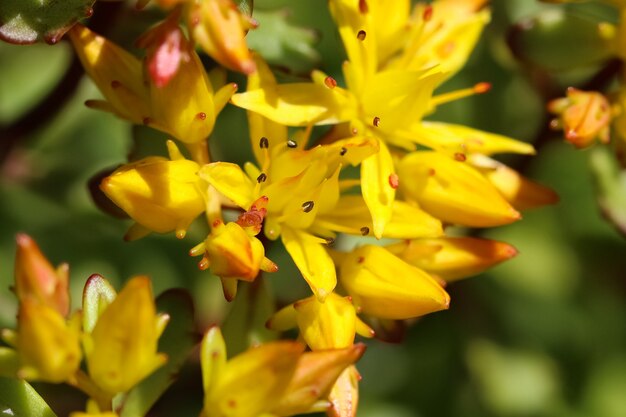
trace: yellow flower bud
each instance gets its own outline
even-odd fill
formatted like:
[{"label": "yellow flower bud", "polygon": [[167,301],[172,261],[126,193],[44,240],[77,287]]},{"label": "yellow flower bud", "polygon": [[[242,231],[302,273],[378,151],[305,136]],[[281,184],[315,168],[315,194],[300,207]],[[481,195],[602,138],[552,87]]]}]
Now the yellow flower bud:
[{"label": "yellow flower bud", "polygon": [[20,368],[18,372],[18,377],[31,380],[39,380],[56,383],[60,383],[69,380],[79,368],[81,359],[80,340],[80,316],[73,316],[69,323],[54,309],[39,303],[35,300],[28,298],[21,301],[18,317],[18,329],[16,347],[20,361]]},{"label": "yellow flower bud", "polygon": [[426,211],[432,215],[446,222],[475,227],[487,227],[505,224],[518,220],[521,216],[502,196],[495,187],[491,184],[474,168],[461,160],[455,160],[443,154],[430,151],[418,151],[410,154],[403,158],[399,165],[400,186],[408,199],[414,200]]},{"label": "yellow flower bud", "polygon": [[255,26],[255,22],[240,12],[236,5],[230,0],[196,0],[190,8],[188,23],[192,37],[204,50],[209,55],[225,67],[248,74],[252,73],[256,70],[256,66],[245,42],[245,35],[247,30]]},{"label": "yellow flower bud", "polygon": [[15,291],[18,299],[22,302],[27,299],[31,299],[42,305],[47,306],[55,310],[63,317],[67,316],[70,306],[68,287],[68,278],[69,268],[67,264],[62,264],[55,270],[42,253],[34,240],[25,234],[18,234],[16,238],[17,244],[17,249],[15,267]]},{"label": "yellow flower bud", "polygon": [[[180,158],[171,160],[161,157],[149,157],[139,161],[122,166],[103,180],[100,186],[102,190],[112,201],[126,212],[134,220],[146,230],[146,234],[150,231],[161,233],[175,231],[178,238],[184,237],[186,230],[193,220],[205,210],[205,185],[198,176],[199,165],[192,161]],[[129,239],[136,238],[131,232]],[[173,144],[170,140],[169,145],[172,151]]]},{"label": "yellow flower bud", "polygon": [[130,280],[111,304],[109,304],[98,320],[92,333],[84,336],[84,345],[89,373],[95,384],[110,395],[127,391],[163,364],[166,360],[166,355],[157,353],[158,339],[163,329],[163,323],[157,315],[149,279],[143,276],[139,276]]},{"label": "yellow flower bud", "polygon": [[445,237],[434,239],[422,239],[408,240],[387,246],[386,247],[390,252],[412,265],[442,278],[448,282],[478,274],[497,264],[513,257],[517,254],[517,250],[509,244],[492,240],[464,237]]},{"label": "yellow flower bud", "polygon": [[568,88],[566,97],[553,100],[548,104],[548,110],[553,113],[558,115],[559,119],[552,120],[551,127],[563,129],[566,140],[578,148],[584,148],[593,144],[597,138],[604,143],[608,143],[609,139],[609,130],[612,117],[610,104],[604,95],[596,92],[589,92],[583,91],[573,88]]},{"label": "yellow flower bud", "polygon": [[367,245],[355,250],[346,256],[340,266],[340,281],[353,300],[354,304],[365,314],[380,318],[395,319],[406,319],[449,308],[450,296],[430,275],[400,259],[382,247]]}]

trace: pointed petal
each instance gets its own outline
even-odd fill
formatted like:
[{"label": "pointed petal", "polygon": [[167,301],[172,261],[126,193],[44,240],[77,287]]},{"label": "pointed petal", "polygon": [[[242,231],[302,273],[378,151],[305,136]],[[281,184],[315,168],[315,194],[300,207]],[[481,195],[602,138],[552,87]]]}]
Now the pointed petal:
[{"label": "pointed petal", "polygon": [[380,141],[380,148],[378,153],[364,160],[361,165],[361,185],[363,197],[370,211],[372,218],[374,235],[378,238],[382,237],[386,225],[390,219],[392,214],[392,207],[395,197],[395,189],[389,184],[389,178],[394,172],[393,161],[387,147],[384,142]]},{"label": "pointed petal", "polygon": [[329,400],[331,403],[331,408],[327,411],[328,417],[355,417],[357,410],[359,397],[358,382],[361,378],[355,366],[353,365],[343,371],[335,383],[329,396]]},{"label": "pointed petal", "polygon": [[334,263],[325,248],[326,241],[301,231],[292,229],[288,227],[284,227],[281,234],[283,243],[298,268],[316,296],[321,302],[334,290],[336,283],[336,273]]},{"label": "pointed petal", "polygon": [[209,164],[203,166],[198,173],[201,178],[208,182],[222,194],[244,209],[248,209],[250,205],[255,199],[254,191],[255,187],[254,184],[241,168],[236,164],[224,162],[218,162]]},{"label": "pointed petal", "polygon": [[312,350],[344,348],[353,345],[356,329],[356,311],[351,301],[332,292],[322,303],[313,296],[295,303],[294,307],[297,312],[297,323],[303,338]]},{"label": "pointed petal", "polygon": [[203,387],[205,396],[208,396],[211,391],[215,386],[221,375],[226,365],[227,356],[225,343],[219,327],[211,327],[203,337],[200,350],[200,359],[201,363]]}]

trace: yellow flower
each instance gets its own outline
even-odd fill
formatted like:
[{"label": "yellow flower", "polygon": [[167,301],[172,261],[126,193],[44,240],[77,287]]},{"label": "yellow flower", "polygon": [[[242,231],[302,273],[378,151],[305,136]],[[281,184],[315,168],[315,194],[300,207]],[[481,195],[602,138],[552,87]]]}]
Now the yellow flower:
[{"label": "yellow flower", "polygon": [[406,262],[429,273],[440,277],[449,282],[481,273],[492,266],[511,258],[517,254],[517,250],[509,244],[492,240],[464,237],[443,237],[434,239],[421,239],[407,240],[386,246],[387,250]]},{"label": "yellow flower", "polygon": [[166,323],[156,312],[150,282],[147,277],[139,276],[131,279],[113,301],[101,314],[92,332],[84,335],[83,344],[90,377],[99,388],[112,395],[127,391],[163,364],[167,359],[164,354],[157,353],[157,343]]},{"label": "yellow flower", "polygon": [[238,279],[250,282],[256,279],[260,270],[268,272],[275,272],[279,269],[272,261],[265,257],[265,249],[260,240],[255,237],[259,232],[266,210],[264,206],[268,199],[261,198],[251,206],[250,210],[242,214],[237,221],[225,224],[220,220],[214,220],[212,230],[205,241],[191,249],[190,255],[194,256],[203,255],[202,259],[199,263],[199,267],[203,270],[210,267],[213,274],[219,276],[222,281],[225,298],[229,301],[233,300],[236,294]]},{"label": "yellow flower", "polygon": [[421,316],[436,311],[449,308],[450,297],[439,283],[425,272],[405,262],[382,247],[369,245],[358,248],[344,258],[340,265],[340,282],[351,297],[355,305],[365,314],[380,318],[393,319],[406,319]]},{"label": "yellow flower", "polygon": [[[349,123],[348,132],[374,139],[379,148],[378,152],[361,162],[361,191],[372,217],[373,234],[380,239],[391,219],[398,181],[389,145],[412,151],[418,144],[449,153],[491,150],[533,153],[532,147],[503,137],[453,125],[422,123],[422,117],[440,104],[469,95],[486,91],[489,86],[481,84],[469,89],[433,97],[433,90],[464,62],[489,14],[450,2],[437,2],[442,22],[451,17],[450,25],[442,25],[450,29],[428,35],[432,41],[428,48],[437,49],[442,41],[446,45],[453,40],[460,43],[453,54],[438,62],[432,62],[430,49],[417,55],[416,65],[383,65],[378,62],[377,50],[387,50],[388,45],[403,45],[401,32],[408,19],[407,2],[379,5],[377,1],[337,0],[330,3],[348,54],[343,70],[348,89],[340,88],[333,79],[318,71],[312,74],[313,83],[297,83],[278,85],[272,80],[257,84],[244,93],[233,95],[233,103],[281,124],[297,126]],[[414,51],[407,45],[406,56],[413,60]],[[382,46],[378,47],[376,33],[381,33]],[[478,143],[468,149],[467,143]],[[421,28],[425,22],[413,24]],[[440,141],[441,131],[447,134]],[[396,12],[405,18],[396,18]]]},{"label": "yellow flower", "polygon": [[219,63],[228,68],[248,74],[256,71],[256,66],[252,58],[245,41],[246,32],[257,25],[256,22],[241,12],[232,0],[198,0],[190,2],[187,25],[190,29],[191,36],[204,50],[208,54]]},{"label": "yellow flower", "polygon": [[318,350],[347,347],[352,345],[356,332],[365,337],[373,337],[374,331],[357,317],[357,312],[350,299],[331,293],[322,304],[316,297],[309,297],[287,306],[277,312],[268,320],[267,327],[279,331],[285,331],[297,325],[304,340],[311,349]]},{"label": "yellow flower", "polygon": [[[87,102],[88,106],[111,112],[136,124],[145,124],[167,133],[186,143],[192,152],[212,132],[216,117],[236,89],[235,84],[228,84],[215,93],[208,76],[193,47],[184,37],[178,27],[180,52],[179,66],[174,76],[163,87],[155,85],[153,79],[144,75],[148,72],[143,66],[140,60],[116,45],[81,25],[76,25],[69,32],[72,43],[85,69],[105,97],[106,101],[96,100]],[[147,36],[144,41],[148,42],[153,37]]]},{"label": "yellow flower", "polygon": [[339,350],[304,353],[304,345],[294,341],[283,341],[273,342],[254,347],[227,361],[224,341],[218,328],[214,327],[209,330],[204,337],[200,351],[205,396],[203,414],[207,417],[256,417],[261,415],[276,416],[286,416],[310,412],[317,401],[325,397],[341,372],[349,365],[358,360],[364,351],[364,347],[359,345]]},{"label": "yellow flower", "polygon": [[64,263],[60,265],[55,269],[41,252],[35,241],[27,235],[19,233],[16,238],[17,248],[15,266],[15,292],[20,302],[31,299],[42,305],[47,306],[55,310],[63,317],[67,316],[70,306],[68,284],[69,266]]},{"label": "yellow flower", "polygon": [[178,238],[184,238],[187,229],[194,219],[205,210],[205,192],[206,186],[197,174],[200,167],[197,163],[186,159],[182,156],[171,140],[167,144],[171,160],[161,157],[149,157],[133,163],[122,166],[101,182],[100,186],[102,190],[112,201],[126,212],[136,223],[128,232],[126,238],[130,240],[140,238],[151,232],[165,233],[175,231]]},{"label": "yellow flower", "polygon": [[597,138],[603,143],[608,143],[610,135],[610,125],[612,118],[612,109],[606,97],[599,93],[582,91],[574,88],[568,88],[566,97],[553,100],[548,104],[548,110],[560,117],[553,120],[550,127],[563,129],[566,140],[579,148],[584,148],[593,144]]},{"label": "yellow flower", "polygon": [[20,367],[17,373],[18,377],[30,380],[39,380],[56,383],[64,382],[73,378],[75,373],[79,368],[81,359],[80,340],[80,328],[81,320],[79,315],[74,315],[68,323],[55,309],[39,303],[35,300],[27,298],[21,301],[18,316],[18,329],[15,347],[19,357]]}]

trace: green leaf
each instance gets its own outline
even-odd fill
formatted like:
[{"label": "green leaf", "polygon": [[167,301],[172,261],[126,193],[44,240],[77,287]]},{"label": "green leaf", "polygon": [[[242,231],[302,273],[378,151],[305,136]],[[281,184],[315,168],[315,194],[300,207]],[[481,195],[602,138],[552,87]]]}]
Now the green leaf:
[{"label": "green leaf", "polygon": [[57,43],[64,34],[80,19],[91,15],[95,0],[3,0],[0,4],[0,38],[8,42],[18,44],[31,44],[42,40],[50,44]]},{"label": "green leaf", "polygon": [[252,283],[240,281],[237,296],[229,313],[222,326],[222,332],[226,341],[228,354],[232,357],[246,350],[251,346],[275,339],[277,334],[267,329],[265,323],[275,311],[273,298],[263,278],[259,277]]},{"label": "green leaf", "polygon": [[315,30],[293,26],[287,20],[288,14],[287,10],[267,11],[261,11],[256,9],[253,17],[259,22],[259,27],[248,34],[247,41],[249,47],[257,51],[271,64],[286,67],[297,73],[307,72],[319,63],[320,55],[313,47],[319,38]]},{"label": "green leaf", "polygon": [[509,44],[517,58],[527,63],[549,70],[566,70],[584,67],[599,63],[612,57],[615,52],[614,48],[616,32],[615,27],[607,23],[602,23],[590,17],[574,13],[563,8],[549,8],[540,11],[530,18],[522,21],[515,25],[510,33]]},{"label": "green leaf", "polygon": [[626,236],[626,171],[620,169],[617,160],[609,148],[597,146],[592,151],[590,158],[591,170],[594,176],[597,192],[598,202],[605,218],[622,234]]},{"label": "green leaf", "polygon": [[174,381],[176,375],[191,351],[200,340],[200,336],[195,332],[193,300],[187,291],[179,289],[172,289],[163,293],[156,299],[157,311],[169,315],[170,319],[159,341],[158,351],[167,354],[168,360],[166,364],[130,391],[122,403],[120,417],[143,417],[165,391]]},{"label": "green leaf", "polygon": [[9,378],[0,377],[0,415],[19,417],[56,417],[56,415],[34,389],[26,381]]},{"label": "green leaf", "polygon": [[117,293],[107,280],[98,274],[94,274],[90,276],[85,285],[83,293],[83,330],[87,333],[91,333],[100,315],[106,308],[116,297]]}]

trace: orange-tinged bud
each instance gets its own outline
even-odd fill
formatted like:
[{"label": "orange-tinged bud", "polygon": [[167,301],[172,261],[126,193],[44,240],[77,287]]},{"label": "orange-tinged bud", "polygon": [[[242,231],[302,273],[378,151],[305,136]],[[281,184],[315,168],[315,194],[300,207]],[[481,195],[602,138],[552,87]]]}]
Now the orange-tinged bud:
[{"label": "orange-tinged bud", "polygon": [[432,215],[446,222],[475,227],[487,227],[507,224],[520,219],[521,215],[507,202],[493,185],[488,181],[474,168],[465,162],[455,160],[443,154],[430,151],[418,151],[407,155],[399,165],[400,187],[408,198],[416,201],[420,207]]},{"label": "orange-tinged bud", "polygon": [[568,88],[566,97],[553,100],[548,104],[548,110],[553,113],[558,115],[559,119],[555,120],[551,125],[554,128],[562,128],[564,131],[565,139],[574,145],[578,148],[584,148],[593,144],[597,138],[604,143],[609,142],[609,129],[612,118],[611,107],[605,96],[596,92],[588,92],[572,88]]},{"label": "orange-tinged bud", "polygon": [[355,417],[356,415],[359,397],[358,383],[361,377],[355,366],[352,365],[344,370],[337,380],[330,393],[329,398],[331,405],[326,414],[330,417]]},{"label": "orange-tinged bud", "polygon": [[298,361],[305,347],[300,343],[292,341],[280,341],[265,344],[252,348],[228,361],[221,370],[214,384],[210,385],[205,393],[204,412],[206,416],[217,417],[256,417],[274,408],[279,399],[287,388],[295,373]]},{"label": "orange-tinged bud", "polygon": [[393,319],[406,319],[449,308],[450,297],[446,292],[430,275],[400,259],[382,247],[367,245],[355,250],[346,256],[340,266],[340,281],[346,290],[352,297],[354,303],[364,313],[375,317]]},{"label": "orange-tinged bud", "polygon": [[201,269],[210,268],[213,273],[221,278],[235,278],[251,282],[255,280],[261,269],[270,272],[274,272],[278,269],[276,265],[264,256],[265,252],[263,245],[260,240],[246,232],[237,222],[231,222],[224,224],[220,221],[215,221],[212,231],[208,236],[204,243],[191,250],[192,255],[204,252],[204,256],[201,262]]},{"label": "orange-tinged bud", "polygon": [[283,416],[295,415],[310,412],[315,403],[318,399],[327,397],[335,382],[347,367],[359,360],[365,350],[365,345],[359,344],[342,349],[338,349],[309,352],[302,355],[299,361],[293,378],[277,407],[272,410],[272,414]]},{"label": "orange-tinged bud", "polygon": [[294,303],[294,307],[297,312],[297,323],[303,338],[310,347],[315,350],[338,348],[344,348],[352,345],[354,341],[357,317],[355,308],[350,300],[331,292],[322,303],[314,296]]},{"label": "orange-tinged bud", "polygon": [[442,278],[448,282],[478,274],[497,264],[513,257],[517,254],[517,250],[510,245],[499,241],[466,237],[443,237],[445,238],[409,240],[386,246],[389,251],[410,264]]},{"label": "orange-tinged bud", "polygon": [[198,0],[190,8],[188,19],[188,25],[192,37],[204,50],[208,54],[218,62],[227,68],[247,74],[251,74],[256,70],[256,66],[245,42],[245,37],[247,30],[257,25],[255,22],[241,13],[235,4],[230,0]]},{"label": "orange-tinged bud", "polygon": [[166,362],[166,355],[157,353],[158,339],[162,330],[162,323],[157,315],[152,293],[150,280],[143,275],[131,279],[98,319],[92,333],[84,336],[84,347],[90,376],[96,385],[109,394],[114,394],[127,391]]},{"label": "orange-tinged bud", "polygon": [[540,207],[547,205],[556,204],[559,200],[558,194],[550,188],[528,179],[515,170],[503,164],[498,163],[493,169],[487,169],[482,173],[498,190],[510,204],[519,210],[523,210]]},{"label": "orange-tinged bud", "polygon": [[150,157],[122,166],[103,180],[100,186],[103,192],[117,205],[139,224],[150,231],[161,233],[175,231],[178,238],[184,237],[186,230],[193,220],[205,210],[205,203],[204,190],[206,186],[198,176],[199,165],[195,162],[183,159],[168,160],[162,157]]},{"label": "orange-tinged bud", "polygon": [[68,287],[68,278],[69,268],[67,264],[61,264],[56,270],[45,257],[34,240],[27,235],[21,233],[16,236],[17,248],[15,267],[15,291],[18,298],[21,302],[30,299],[55,310],[63,317],[67,316],[70,306]]},{"label": "orange-tinged bud", "polygon": [[40,380],[55,383],[61,383],[71,378],[79,368],[81,359],[80,340],[80,316],[73,316],[69,323],[54,309],[39,303],[35,300],[28,298],[21,301],[18,317],[18,328],[16,348],[20,361],[20,368],[18,372],[18,377],[30,380]]}]

